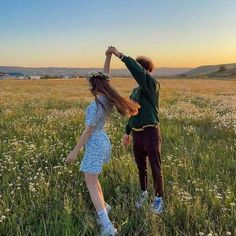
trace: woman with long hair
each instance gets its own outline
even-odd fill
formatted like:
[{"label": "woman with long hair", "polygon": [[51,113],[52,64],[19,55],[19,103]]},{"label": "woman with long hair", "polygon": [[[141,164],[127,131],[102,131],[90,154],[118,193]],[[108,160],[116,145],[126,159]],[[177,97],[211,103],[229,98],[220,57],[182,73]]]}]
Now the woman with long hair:
[{"label": "woman with long hair", "polygon": [[98,72],[89,73],[88,80],[90,87],[90,91],[96,99],[90,103],[86,110],[86,122],[85,120],[86,127],[78,143],[69,154],[66,160],[66,163],[71,163],[75,161],[78,154],[84,145],[85,147],[85,151],[83,159],[80,166],[80,170],[84,173],[86,185],[90,194],[91,199],[98,215],[101,225],[101,235],[116,235],[117,231],[111,222],[108,216],[109,205],[105,202],[102,189],[98,178],[100,173],[102,172],[103,163],[108,163],[111,157],[111,144],[109,138],[104,130],[104,126],[108,116],[114,106],[120,114],[128,117],[136,115],[140,106],[136,103],[128,98],[122,96],[111,86],[109,73],[111,56],[109,49],[106,52],[106,57],[104,67],[104,73]]}]

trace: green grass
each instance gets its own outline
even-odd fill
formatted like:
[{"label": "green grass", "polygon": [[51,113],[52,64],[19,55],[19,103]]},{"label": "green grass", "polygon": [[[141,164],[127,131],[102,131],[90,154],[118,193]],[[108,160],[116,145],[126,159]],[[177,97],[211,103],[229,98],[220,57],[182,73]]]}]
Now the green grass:
[{"label": "green grass", "polygon": [[[162,159],[165,181],[165,213],[159,217],[151,213],[147,204],[143,210],[136,210],[134,205],[139,189],[137,170],[132,153],[132,148],[125,149],[121,142],[124,126],[126,121],[114,112],[105,127],[113,145],[112,161],[105,166],[100,178],[106,201],[113,206],[110,216],[118,230],[120,235],[180,235],[199,235],[199,233],[218,235],[236,234],[235,198],[236,188],[235,176],[236,152],[235,133],[230,129],[219,126],[207,116],[203,118],[169,117],[162,114],[161,125],[163,140]],[[0,235],[18,236],[37,235],[98,235],[99,228],[96,224],[96,215],[84,183],[83,175],[79,171],[79,164],[84,154],[80,153],[77,164],[69,166],[64,165],[64,159],[76,142],[84,127],[84,111],[86,104],[73,101],[55,100],[32,100],[27,102],[6,104],[0,107],[0,142]],[[208,101],[197,97],[191,100],[194,104],[203,109],[208,106]],[[149,192],[152,193],[152,184],[151,173],[149,168]],[[166,102],[166,110],[169,104],[174,105],[176,101],[174,97],[173,101]]]}]

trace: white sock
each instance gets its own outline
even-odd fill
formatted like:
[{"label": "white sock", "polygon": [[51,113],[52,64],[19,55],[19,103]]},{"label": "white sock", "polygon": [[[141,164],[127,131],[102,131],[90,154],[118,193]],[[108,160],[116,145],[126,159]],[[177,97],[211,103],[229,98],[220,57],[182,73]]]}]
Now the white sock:
[{"label": "white sock", "polygon": [[162,197],[155,196],[154,199],[154,201],[161,200],[162,200]]},{"label": "white sock", "polygon": [[97,211],[97,213],[100,219],[102,225],[105,229],[109,224],[111,224],[110,220],[107,213],[106,209],[102,209],[104,210]]},{"label": "white sock", "polygon": [[148,195],[147,189],[146,191],[142,191],[142,195]]}]

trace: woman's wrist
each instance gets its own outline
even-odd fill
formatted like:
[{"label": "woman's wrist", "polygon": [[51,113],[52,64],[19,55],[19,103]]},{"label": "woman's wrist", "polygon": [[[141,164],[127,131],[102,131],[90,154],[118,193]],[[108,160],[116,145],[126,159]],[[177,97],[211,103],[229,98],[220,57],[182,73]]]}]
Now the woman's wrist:
[{"label": "woman's wrist", "polygon": [[106,54],[107,59],[108,58],[111,58],[112,56],[112,54],[110,53],[108,54]]},{"label": "woman's wrist", "polygon": [[78,154],[79,153],[81,148],[79,148],[81,147],[76,145],[74,149],[73,150],[73,151],[77,156]]}]

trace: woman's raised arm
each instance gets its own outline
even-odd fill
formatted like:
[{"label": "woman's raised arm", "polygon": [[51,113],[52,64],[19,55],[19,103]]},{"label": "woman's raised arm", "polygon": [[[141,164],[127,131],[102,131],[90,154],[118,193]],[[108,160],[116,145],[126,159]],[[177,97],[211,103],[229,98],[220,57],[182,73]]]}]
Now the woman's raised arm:
[{"label": "woman's raised arm", "polygon": [[104,73],[109,74],[110,72],[110,65],[112,54],[109,50],[108,48],[105,54],[106,54],[106,55],[103,71]]}]

